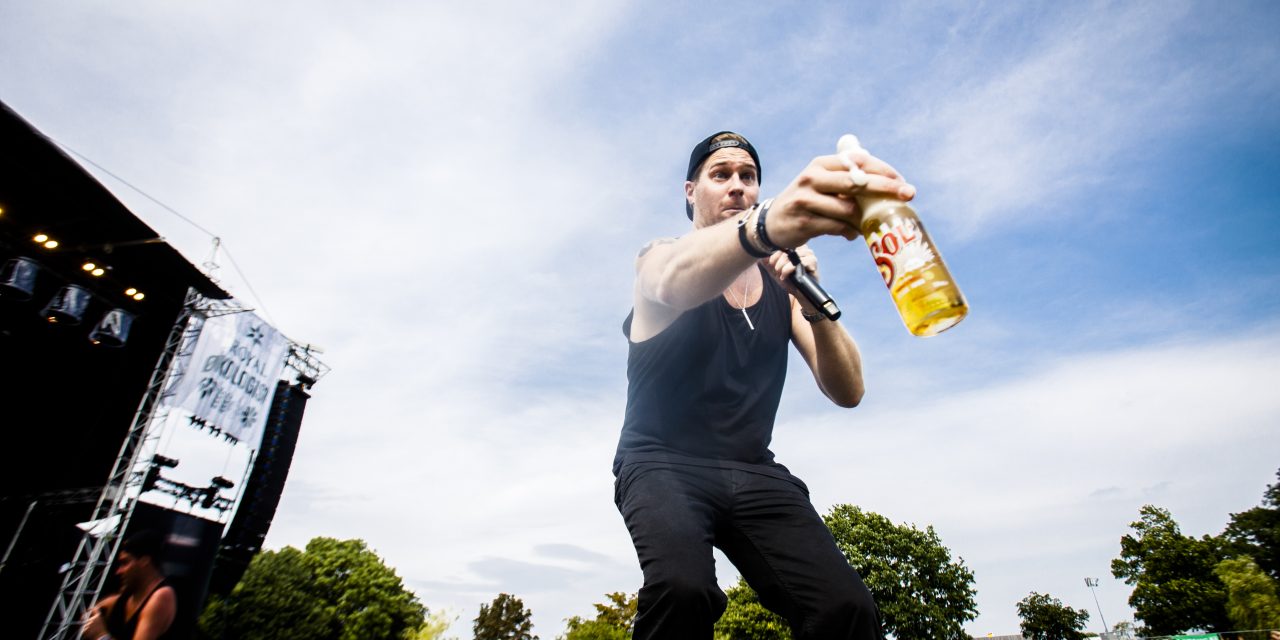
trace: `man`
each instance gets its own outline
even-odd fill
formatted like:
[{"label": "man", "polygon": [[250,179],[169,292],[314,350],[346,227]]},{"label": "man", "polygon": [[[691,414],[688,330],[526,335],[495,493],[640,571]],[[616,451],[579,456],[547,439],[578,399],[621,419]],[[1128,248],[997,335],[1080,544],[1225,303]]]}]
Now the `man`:
[{"label": "man", "polygon": [[869,591],[841,554],[808,497],[807,486],[776,461],[768,447],[785,375],[789,341],[806,361],[823,393],[839,406],[856,407],[864,392],[859,348],[846,330],[796,294],[788,279],[796,269],[780,249],[796,249],[806,270],[816,278],[818,262],[805,243],[821,234],[857,238],[861,214],[851,195],[866,191],[910,200],[915,191],[888,165],[865,152],[817,157],[777,197],[758,203],[761,164],[756,150],[740,135],[723,131],[700,142],[690,155],[685,192],[692,233],[651,243],[637,257],[632,312],[623,326],[629,341],[627,409],[614,466],[616,503],[631,534],[644,575],[634,633],[635,639],[708,639],[727,602],[716,582],[712,546],[722,550],[770,609],[787,619],[797,639],[880,639],[878,615]]},{"label": "man", "polygon": [[106,597],[90,610],[81,634],[86,640],[156,640],[165,637],[176,616],[176,596],[173,587],[169,586],[159,568],[159,559],[163,546],[161,534],[145,530],[136,533],[122,542],[115,571],[121,587],[119,594]]}]

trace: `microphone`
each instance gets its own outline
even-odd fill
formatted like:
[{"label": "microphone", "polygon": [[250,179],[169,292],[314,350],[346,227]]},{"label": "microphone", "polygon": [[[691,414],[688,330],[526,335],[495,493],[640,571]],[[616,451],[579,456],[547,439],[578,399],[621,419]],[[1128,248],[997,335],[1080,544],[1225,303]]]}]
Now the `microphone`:
[{"label": "microphone", "polygon": [[786,252],[791,263],[796,266],[796,270],[789,279],[796,288],[807,300],[812,305],[820,309],[824,316],[833,321],[837,320],[842,313],[834,301],[816,281],[811,277],[802,265],[799,255],[794,249],[788,249]]}]

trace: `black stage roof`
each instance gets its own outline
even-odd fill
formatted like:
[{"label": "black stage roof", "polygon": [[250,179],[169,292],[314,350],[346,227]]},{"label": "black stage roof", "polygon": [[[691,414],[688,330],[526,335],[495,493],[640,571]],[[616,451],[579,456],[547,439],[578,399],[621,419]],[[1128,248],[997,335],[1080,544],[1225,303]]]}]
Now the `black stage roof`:
[{"label": "black stage roof", "polygon": [[[62,581],[58,567],[72,558],[81,534],[74,524],[91,518],[96,491],[104,485],[191,287],[208,298],[226,299],[231,297],[140,220],[74,160],[4,104],[0,105],[0,267],[22,257],[38,265],[33,295],[17,295],[0,280],[0,435],[6,459],[0,466],[0,546],[15,545],[0,577],[0,599],[9,613],[5,637],[34,637]],[[69,283],[90,291],[90,300],[81,323],[49,323],[41,309]],[[125,345],[114,348],[91,343],[88,336],[99,320],[118,307],[135,317]],[[81,268],[87,260],[108,270],[96,277]],[[59,243],[51,249],[34,239],[42,233]],[[132,287],[145,294],[140,301],[125,292]]]},{"label": "black stage roof", "polygon": [[[88,172],[50,140],[15,113],[8,105],[0,103],[0,182],[5,188],[0,194],[0,231],[45,233],[60,243],[58,250],[30,256],[43,261],[64,261],[74,270],[80,267],[80,258],[103,260],[112,267],[111,277],[144,291],[146,283],[159,280],[194,287],[207,298],[226,299],[232,297],[210,280],[150,227],[138,218]],[[16,249],[31,253],[31,249],[20,244]]]}]

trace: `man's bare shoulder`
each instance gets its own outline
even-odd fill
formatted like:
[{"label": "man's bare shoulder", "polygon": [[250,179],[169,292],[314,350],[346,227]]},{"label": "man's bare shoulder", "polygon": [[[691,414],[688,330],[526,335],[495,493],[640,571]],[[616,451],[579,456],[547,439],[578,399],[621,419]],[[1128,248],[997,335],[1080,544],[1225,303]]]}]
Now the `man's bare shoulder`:
[{"label": "man's bare shoulder", "polygon": [[637,260],[641,259],[652,250],[656,247],[661,245],[674,243],[677,239],[668,237],[669,238],[658,238],[651,241],[641,248],[637,256]]}]

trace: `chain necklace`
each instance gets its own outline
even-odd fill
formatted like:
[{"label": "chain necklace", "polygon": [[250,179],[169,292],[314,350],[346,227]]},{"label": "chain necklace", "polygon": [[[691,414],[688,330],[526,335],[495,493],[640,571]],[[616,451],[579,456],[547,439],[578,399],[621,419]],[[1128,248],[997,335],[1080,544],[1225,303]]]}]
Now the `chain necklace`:
[{"label": "chain necklace", "polygon": [[739,298],[731,285],[727,290],[732,297],[734,302],[740,310],[750,329],[750,330],[754,331],[755,328],[749,316],[744,300],[749,298],[750,288],[745,286],[742,299]]}]

